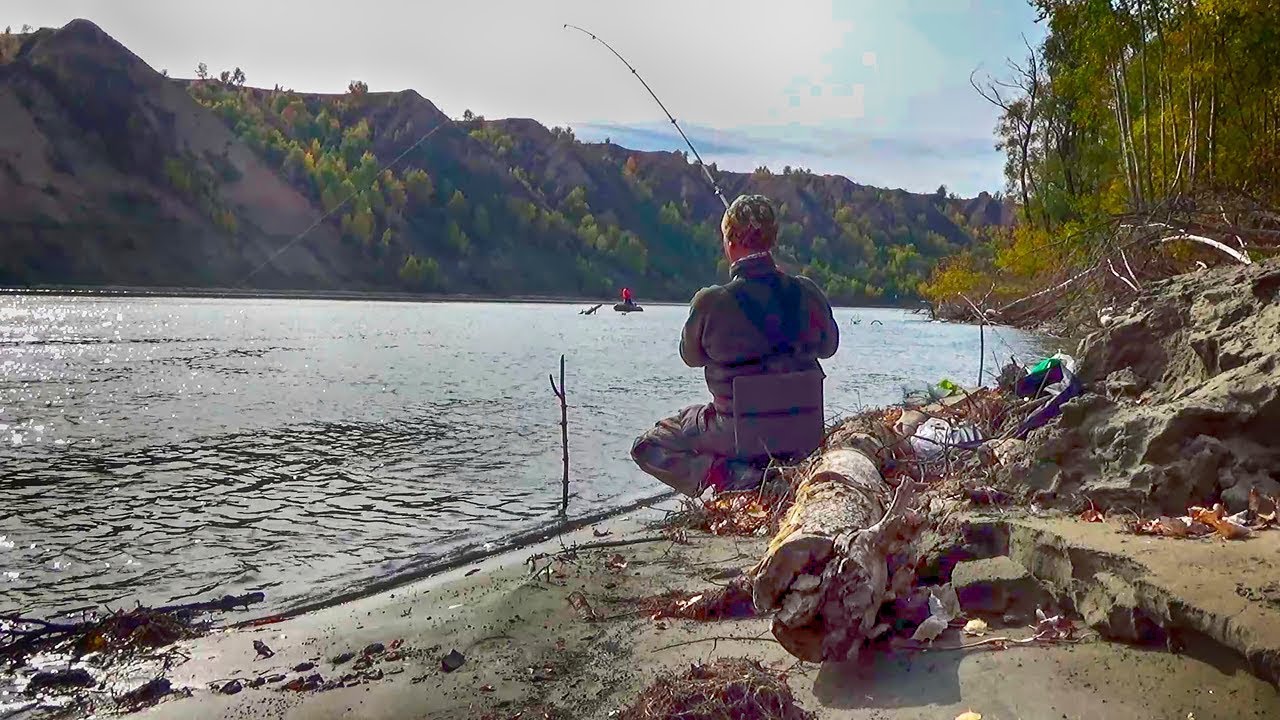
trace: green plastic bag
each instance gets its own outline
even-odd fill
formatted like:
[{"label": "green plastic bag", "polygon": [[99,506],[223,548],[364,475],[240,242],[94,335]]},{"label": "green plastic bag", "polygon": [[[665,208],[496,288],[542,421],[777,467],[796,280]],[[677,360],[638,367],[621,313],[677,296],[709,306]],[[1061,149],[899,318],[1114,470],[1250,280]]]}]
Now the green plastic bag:
[{"label": "green plastic bag", "polygon": [[1048,371],[1050,368],[1061,365],[1061,359],[1057,357],[1050,357],[1043,360],[1028,371],[1028,375],[1034,375]]},{"label": "green plastic bag", "polygon": [[948,379],[943,378],[937,385],[944,390],[948,391],[949,394],[954,394],[962,391],[962,388]]}]

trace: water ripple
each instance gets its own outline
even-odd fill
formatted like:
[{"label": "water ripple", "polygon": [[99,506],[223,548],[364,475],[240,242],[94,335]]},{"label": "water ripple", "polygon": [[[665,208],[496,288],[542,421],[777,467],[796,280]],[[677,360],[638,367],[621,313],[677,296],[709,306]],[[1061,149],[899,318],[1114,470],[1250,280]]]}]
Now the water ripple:
[{"label": "water ripple", "polygon": [[[560,499],[559,410],[545,377],[567,353],[574,514],[587,514],[661,489],[628,461],[631,440],[661,416],[705,397],[700,372],[683,367],[674,350],[685,311],[657,306],[642,316],[579,316],[571,306],[443,303],[425,304],[277,300],[58,297],[0,297],[0,568],[0,610],[65,611],[103,603],[169,602],[222,592],[266,591],[273,610],[352,591],[469,546],[530,529],[553,518]],[[883,320],[884,326],[848,325],[852,311],[840,310],[846,336],[839,355],[827,364],[828,413],[899,400],[904,386],[977,374],[976,329],[919,323],[897,310],[857,310],[858,316]],[[1002,357],[1035,351],[1033,339],[1002,330],[996,345]]]}]

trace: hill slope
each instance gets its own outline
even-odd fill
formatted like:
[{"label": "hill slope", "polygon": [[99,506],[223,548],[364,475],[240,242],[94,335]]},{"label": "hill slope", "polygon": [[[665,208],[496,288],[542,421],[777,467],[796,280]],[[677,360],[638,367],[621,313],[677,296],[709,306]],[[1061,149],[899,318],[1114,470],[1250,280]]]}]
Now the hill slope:
[{"label": "hill slope", "polygon": [[[717,237],[722,207],[684,153],[634,152],[613,144],[579,144],[570,131],[523,119],[453,121],[417,92],[371,93],[359,82],[341,96],[246,88],[241,71],[183,82],[163,77],[88,21],[78,20],[61,29],[5,38],[13,51],[0,53],[0,283],[148,284],[491,293],[610,294],[627,283],[643,298],[686,300],[694,290],[723,276]],[[762,169],[753,174],[717,173],[728,196],[757,191],[773,197],[783,215],[781,259],[791,268],[815,277],[838,302],[895,302],[911,298],[938,260],[972,243],[975,236],[1009,221],[1005,204],[985,194],[974,200],[882,190],[802,171],[774,174]],[[303,240],[292,240],[323,217]]]}]

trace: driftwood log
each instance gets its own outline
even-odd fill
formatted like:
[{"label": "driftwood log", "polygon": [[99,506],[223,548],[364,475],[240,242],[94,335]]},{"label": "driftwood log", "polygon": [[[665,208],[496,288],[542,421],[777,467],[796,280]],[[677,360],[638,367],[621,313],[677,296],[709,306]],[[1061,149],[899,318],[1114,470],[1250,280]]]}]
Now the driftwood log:
[{"label": "driftwood log", "polygon": [[914,563],[903,557],[922,521],[909,507],[916,487],[909,479],[894,489],[883,478],[868,449],[875,441],[866,435],[845,438],[845,442],[821,450],[798,485],[796,498],[760,563],[752,570],[753,602],[758,613],[774,613],[772,634],[793,656],[810,662],[851,660],[863,644],[890,629],[877,620],[882,604],[910,592],[914,582]]}]

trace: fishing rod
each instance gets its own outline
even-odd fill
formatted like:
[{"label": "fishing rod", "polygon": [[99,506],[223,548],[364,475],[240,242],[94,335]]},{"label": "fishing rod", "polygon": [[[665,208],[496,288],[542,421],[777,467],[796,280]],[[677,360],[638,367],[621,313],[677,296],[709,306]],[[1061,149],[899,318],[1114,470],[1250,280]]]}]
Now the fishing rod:
[{"label": "fishing rod", "polygon": [[706,178],[711,184],[716,195],[728,210],[730,204],[724,195],[719,185],[700,155],[676,120],[648,84],[630,63],[608,43],[593,33],[575,25],[564,23],[564,29],[573,29],[583,33],[604,46],[622,62],[640,82],[663,111],[693,153],[703,171]]}]

